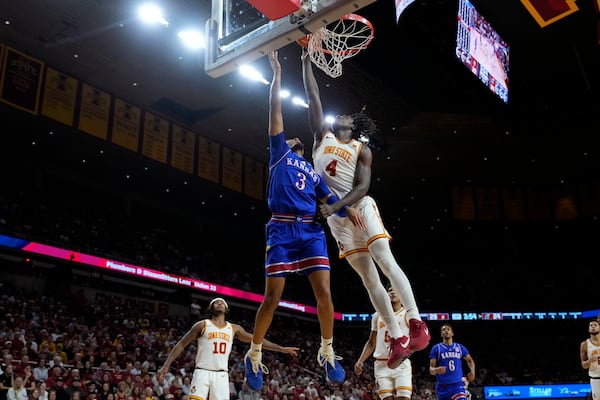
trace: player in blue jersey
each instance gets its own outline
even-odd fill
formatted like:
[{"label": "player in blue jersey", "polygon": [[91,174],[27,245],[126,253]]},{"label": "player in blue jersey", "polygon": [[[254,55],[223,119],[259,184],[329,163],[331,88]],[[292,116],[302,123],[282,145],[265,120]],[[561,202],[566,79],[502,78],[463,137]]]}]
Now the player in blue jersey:
[{"label": "player in blue jersey", "polygon": [[[263,375],[269,371],[262,363],[262,345],[283,292],[287,275],[302,274],[307,276],[312,287],[316,300],[321,333],[321,342],[317,357],[319,364],[324,367],[328,379],[334,383],[342,383],[345,379],[345,373],[338,361],[340,357],[336,356],[332,344],[333,338],[334,310],[330,287],[330,268],[324,227],[314,218],[318,202],[331,203],[338,201],[307,160],[303,159],[304,145],[299,138],[285,140],[280,96],[281,86],[281,69],[276,50],[268,55],[273,72],[269,101],[269,128],[270,152],[268,190],[268,205],[273,215],[266,226],[265,292],[263,301],[256,314],[251,346],[245,357],[246,383],[254,390],[261,390],[263,385]],[[337,214],[350,218],[357,227],[365,229],[364,218],[352,208],[346,207]]]},{"label": "player in blue jersey", "polygon": [[475,362],[466,347],[459,343],[453,341],[454,333],[451,324],[442,324],[441,331],[442,342],[433,346],[430,353],[430,374],[435,375],[437,379],[436,390],[438,400],[467,400],[468,395],[463,380],[463,358],[469,367],[469,372],[466,376],[468,382],[472,382],[475,378]]}]

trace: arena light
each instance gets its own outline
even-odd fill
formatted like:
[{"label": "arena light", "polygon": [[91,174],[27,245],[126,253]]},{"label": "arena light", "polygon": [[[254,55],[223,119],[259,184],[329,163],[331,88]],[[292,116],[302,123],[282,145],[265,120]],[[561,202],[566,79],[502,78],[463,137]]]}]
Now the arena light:
[{"label": "arena light", "polygon": [[259,81],[267,86],[270,82],[265,79],[260,73],[258,70],[251,66],[246,64],[244,64],[239,67],[239,72],[244,76],[252,80]]},{"label": "arena light", "polygon": [[178,36],[183,42],[186,47],[193,50],[203,49],[207,46],[203,35],[200,31],[194,30],[185,30],[178,32]]},{"label": "arena light", "polygon": [[138,13],[139,17],[146,23],[159,23],[165,26],[169,27],[169,22],[163,17],[161,9],[157,6],[153,4],[145,4],[139,8]]},{"label": "arena light", "polygon": [[309,107],[305,100],[297,96],[296,96],[292,98],[292,103],[296,105],[300,105],[301,106],[307,108]]}]

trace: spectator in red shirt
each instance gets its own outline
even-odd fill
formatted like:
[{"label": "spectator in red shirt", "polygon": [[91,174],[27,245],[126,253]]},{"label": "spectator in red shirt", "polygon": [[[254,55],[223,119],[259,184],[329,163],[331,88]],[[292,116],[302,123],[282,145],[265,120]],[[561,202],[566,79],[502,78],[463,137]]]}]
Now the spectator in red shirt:
[{"label": "spectator in red shirt", "polygon": [[46,382],[49,388],[53,388],[56,387],[56,384],[59,379],[63,379],[64,377],[64,373],[63,369],[59,366],[54,366],[51,370],[50,374]]}]

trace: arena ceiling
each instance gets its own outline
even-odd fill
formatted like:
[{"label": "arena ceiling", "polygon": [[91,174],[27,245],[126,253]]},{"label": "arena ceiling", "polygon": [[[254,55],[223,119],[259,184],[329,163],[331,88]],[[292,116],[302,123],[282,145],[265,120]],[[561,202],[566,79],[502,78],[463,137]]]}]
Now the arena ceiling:
[{"label": "arena ceiling", "polygon": [[[538,8],[562,6],[562,2],[519,0],[502,1],[474,0],[474,4],[510,46],[510,101],[505,106],[466,70],[455,58],[456,21],[457,3],[453,0],[417,1],[408,7],[397,25],[393,1],[379,0],[358,11],[375,25],[375,38],[370,48],[343,63],[343,75],[335,79],[319,75],[326,111],[340,113],[353,112],[365,105],[378,121],[385,144],[384,154],[377,158],[391,161],[375,171],[383,175],[392,169],[396,178],[411,176],[425,179],[439,176],[466,179],[485,174],[490,167],[482,159],[497,160],[502,174],[514,175],[523,169],[521,165],[513,169],[509,165],[527,163],[534,152],[542,152],[556,140],[560,149],[569,142],[565,130],[596,114],[598,107],[599,64],[598,29],[599,12],[595,1],[564,2],[575,10],[542,27],[525,5],[538,4]],[[137,20],[136,12],[141,0],[67,0],[56,2],[33,0],[6,0],[0,6],[0,15],[5,22],[0,28],[0,42],[29,54],[64,72],[133,103],[171,118],[225,144],[261,160],[266,160],[267,86],[232,73],[220,78],[210,78],[203,70],[203,51],[187,52],[176,38],[177,29],[193,26],[203,29],[210,12],[210,0],[173,0],[163,4],[170,26],[147,27]],[[284,85],[302,94],[298,45],[292,44],[282,49]],[[301,107],[289,106],[284,109],[288,134],[306,138],[306,113]],[[254,63],[268,78],[271,74],[264,56]],[[532,137],[541,138],[541,148],[537,149],[529,143]],[[522,137],[517,140],[499,135],[496,130]],[[394,183],[401,187],[403,181],[397,178]]]}]

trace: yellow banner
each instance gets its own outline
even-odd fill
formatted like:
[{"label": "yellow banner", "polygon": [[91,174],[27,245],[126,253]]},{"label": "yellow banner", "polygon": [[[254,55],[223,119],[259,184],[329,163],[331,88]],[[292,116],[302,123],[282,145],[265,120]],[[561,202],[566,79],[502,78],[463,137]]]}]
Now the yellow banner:
[{"label": "yellow banner", "polygon": [[142,154],[150,158],[163,163],[167,163],[167,152],[169,128],[170,122],[149,112],[145,112],[144,127],[142,139]]},{"label": "yellow banner", "polygon": [[473,192],[473,188],[468,186],[453,186],[451,190],[452,195],[453,217],[458,220],[475,220],[475,208]]},{"label": "yellow banner", "polygon": [[242,190],[242,154],[227,147],[223,147],[223,157],[222,161],[223,169],[223,186],[236,191],[241,192]]},{"label": "yellow banner", "polygon": [[84,83],[82,87],[82,91],[79,116],[78,129],[82,131],[102,139],[107,139],[111,99],[111,95],[104,91]]},{"label": "yellow banner", "polygon": [[198,139],[198,176],[204,179],[211,181],[215,183],[219,183],[220,172],[221,145],[218,143],[206,138],[199,136]]},{"label": "yellow banner", "polygon": [[554,188],[553,195],[553,200],[554,212],[555,216],[558,221],[574,220],[577,219],[579,213],[575,197],[574,188],[567,186],[559,189]]},{"label": "yellow banner", "polygon": [[79,82],[74,78],[47,66],[46,73],[46,77],[42,102],[41,114],[66,125],[73,126],[75,112],[77,91]]},{"label": "yellow banner", "polygon": [[178,169],[192,174],[194,166],[195,137],[195,133],[180,126],[173,124],[173,131],[172,145],[171,158],[171,165]]},{"label": "yellow banner", "polygon": [[551,24],[561,20],[579,10],[576,4],[576,0],[520,0],[527,10],[540,26],[543,28]]},{"label": "yellow banner", "polygon": [[264,171],[265,167],[264,164],[253,159],[245,156],[244,175],[245,181],[245,193],[249,196],[259,200],[263,200],[265,191],[264,184]]},{"label": "yellow banner", "polygon": [[582,209],[582,214],[587,217],[592,217],[596,215],[600,214],[600,181],[594,181],[584,184],[579,187],[579,191],[581,199]]},{"label": "yellow banner", "polygon": [[530,188],[526,190],[526,196],[528,215],[528,220],[545,221],[549,221],[553,220],[551,202],[551,195],[548,188],[540,188],[534,189]]},{"label": "yellow banner", "polygon": [[497,188],[493,187],[476,187],[476,195],[478,219],[484,221],[499,221],[501,218],[499,198],[499,192]]},{"label": "yellow banner", "polygon": [[520,188],[502,188],[502,195],[503,211],[505,220],[514,222],[521,221],[525,221],[526,217],[525,208],[525,203],[523,190]]},{"label": "yellow banner", "polygon": [[135,152],[139,151],[138,150],[140,134],[141,112],[141,108],[126,102],[116,97],[115,101],[115,105],[112,128],[112,135],[111,139],[113,143]]},{"label": "yellow banner", "polygon": [[37,114],[41,87],[41,82],[44,63],[25,54],[11,48],[6,48],[3,57],[3,69],[2,77],[0,81],[0,100],[19,109],[33,114]]},{"label": "yellow banner", "polygon": [[[4,45],[0,43],[0,77],[3,76],[4,64],[4,59],[5,47]],[[1,80],[3,78],[0,78],[0,82]]]}]

